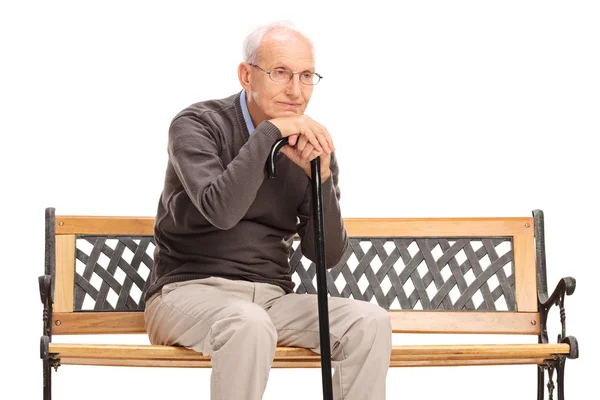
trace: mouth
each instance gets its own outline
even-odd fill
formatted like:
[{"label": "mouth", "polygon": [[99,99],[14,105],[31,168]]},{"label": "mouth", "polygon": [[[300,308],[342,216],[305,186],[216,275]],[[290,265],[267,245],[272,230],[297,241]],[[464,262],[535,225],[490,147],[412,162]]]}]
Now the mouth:
[{"label": "mouth", "polygon": [[302,104],[295,103],[281,102],[277,102],[276,104],[281,107],[285,109],[296,109],[300,107],[301,105]]}]

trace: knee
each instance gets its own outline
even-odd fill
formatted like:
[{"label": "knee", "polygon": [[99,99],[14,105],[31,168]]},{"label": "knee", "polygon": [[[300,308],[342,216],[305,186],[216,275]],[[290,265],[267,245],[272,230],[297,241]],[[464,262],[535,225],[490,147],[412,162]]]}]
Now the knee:
[{"label": "knee", "polygon": [[385,360],[384,364],[389,362],[387,356],[391,351],[392,345],[392,333],[391,320],[388,312],[384,309],[376,304],[363,301],[356,301],[348,315],[350,316],[348,329],[334,346],[332,350],[332,355],[336,360],[348,357],[351,353],[360,354],[365,358],[369,354],[387,355],[380,359]]},{"label": "knee", "polygon": [[379,338],[384,337],[391,336],[392,332],[391,321],[388,311],[376,304],[367,302],[361,302],[360,306],[356,312],[355,318],[357,327],[366,335],[373,337],[374,336]]},{"label": "knee", "polygon": [[229,342],[234,342],[242,345],[263,347],[275,350],[277,343],[277,331],[267,314],[257,313],[258,314],[251,313],[232,316],[221,320],[214,324],[211,330],[211,346],[213,351],[219,349]]},{"label": "knee", "polygon": [[365,323],[369,324],[373,324],[379,327],[383,327],[390,326],[391,322],[389,312],[380,306],[376,304],[368,302],[362,302],[360,310],[358,315]]},{"label": "knee", "polygon": [[376,309],[377,309],[375,313],[375,320],[378,325],[379,326],[384,330],[390,333],[391,335],[392,331],[391,320],[389,312],[383,308],[377,305]]}]

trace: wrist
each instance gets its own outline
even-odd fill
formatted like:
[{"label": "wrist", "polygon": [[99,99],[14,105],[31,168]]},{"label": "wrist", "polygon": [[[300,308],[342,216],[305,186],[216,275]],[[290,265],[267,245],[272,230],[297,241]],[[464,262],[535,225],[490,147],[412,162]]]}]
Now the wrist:
[{"label": "wrist", "polygon": [[289,116],[288,118],[284,117],[275,117],[277,118],[270,119],[269,122],[276,126],[279,130],[281,133],[281,137],[286,137],[290,136],[290,132],[294,130],[290,125]]}]

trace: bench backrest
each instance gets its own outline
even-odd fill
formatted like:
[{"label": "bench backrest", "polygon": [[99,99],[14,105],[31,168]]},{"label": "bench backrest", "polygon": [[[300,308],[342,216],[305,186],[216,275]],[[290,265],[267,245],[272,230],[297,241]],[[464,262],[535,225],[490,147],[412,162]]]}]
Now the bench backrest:
[{"label": "bench backrest", "polygon": [[[486,218],[344,219],[350,239],[350,246],[339,264],[328,272],[328,288],[331,296],[341,296],[377,303],[390,311],[394,333],[456,333],[539,334],[538,290],[546,290],[546,276],[543,252],[543,213],[535,209],[532,217]],[[60,334],[143,333],[143,296],[151,268],[154,248],[153,229],[154,217],[55,216],[53,208],[46,209],[46,273],[55,277],[52,333]],[[290,259],[297,293],[316,293],[315,265],[303,256],[296,239]]]}]

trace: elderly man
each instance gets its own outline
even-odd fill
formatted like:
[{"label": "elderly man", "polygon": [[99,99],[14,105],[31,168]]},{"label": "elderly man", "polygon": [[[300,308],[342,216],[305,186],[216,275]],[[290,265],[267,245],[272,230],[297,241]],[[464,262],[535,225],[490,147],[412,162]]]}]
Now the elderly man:
[{"label": "elderly man", "polygon": [[[245,41],[245,60],[238,66],[238,75],[243,91],[227,98],[196,103],[180,112],[170,124],[168,143],[169,157],[163,191],[158,206],[155,225],[156,250],[155,262],[146,296],[146,329],[152,343],[184,346],[212,357],[211,399],[252,400],[262,398],[277,345],[301,347],[319,351],[317,296],[295,294],[288,260],[293,236],[299,233],[303,254],[315,260],[311,207],[310,160],[321,157],[321,170],[327,264],[329,268],[339,262],[349,243],[339,207],[338,170],[332,138],[325,127],[304,114],[315,85],[322,78],[315,70],[313,48],[308,39],[290,27],[275,24],[255,30]],[[387,312],[375,304],[351,299],[330,298],[329,303],[332,363],[335,369],[333,384],[335,399],[376,400],[385,399],[385,384],[391,349],[391,324]],[[266,179],[265,167],[269,152],[275,142],[284,137],[290,138],[277,160],[278,179]]]}]

